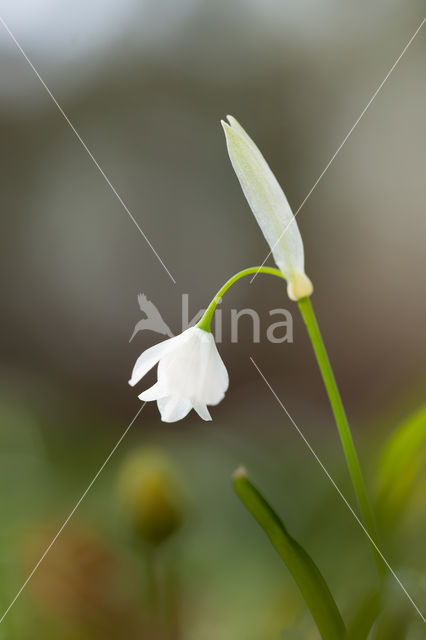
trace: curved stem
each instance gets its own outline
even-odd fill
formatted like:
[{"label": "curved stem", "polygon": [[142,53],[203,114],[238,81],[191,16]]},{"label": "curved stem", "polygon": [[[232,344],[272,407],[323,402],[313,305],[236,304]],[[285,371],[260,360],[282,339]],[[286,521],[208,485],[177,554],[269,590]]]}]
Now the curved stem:
[{"label": "curved stem", "polygon": [[[378,541],[375,522],[357,454],[348,421],[336,381],[320,331],[310,299],[306,297],[298,300],[298,305],[306,326],[315,354],[336,422],[349,471],[363,520],[368,532],[374,541]],[[384,571],[384,565],[382,559],[376,554],[377,561],[381,575]]]},{"label": "curved stem", "polygon": [[264,273],[285,279],[282,273],[279,269],[269,267],[257,266],[245,269],[237,273],[228,280],[221,288],[211,302],[200,320],[196,326],[210,333],[210,326],[216,308],[223,296],[230,287],[241,278],[254,273]]}]

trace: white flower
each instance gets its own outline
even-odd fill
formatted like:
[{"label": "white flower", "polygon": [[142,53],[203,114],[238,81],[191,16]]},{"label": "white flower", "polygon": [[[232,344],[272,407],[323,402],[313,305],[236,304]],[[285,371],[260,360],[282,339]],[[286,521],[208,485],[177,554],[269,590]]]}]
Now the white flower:
[{"label": "white flower", "polygon": [[257,147],[238,122],[231,116],[227,116],[229,123],[222,121],[227,143],[228,152],[233,166],[249,204],[264,235],[270,247],[275,261],[287,281],[289,297],[294,301],[312,294],[313,288],[311,281],[304,272],[304,252],[302,239],[295,218],[285,195],[273,173]]},{"label": "white flower", "polygon": [[139,398],[144,401],[156,400],[163,422],[175,422],[185,417],[193,407],[203,420],[212,420],[206,405],[216,405],[222,400],[229,385],[229,380],[226,368],[219,354],[212,334],[197,327],[191,327],[179,335],[164,341],[146,350],[138,359],[133,370],[129,384],[134,387],[158,362],[158,381],[150,388],[142,393]]}]

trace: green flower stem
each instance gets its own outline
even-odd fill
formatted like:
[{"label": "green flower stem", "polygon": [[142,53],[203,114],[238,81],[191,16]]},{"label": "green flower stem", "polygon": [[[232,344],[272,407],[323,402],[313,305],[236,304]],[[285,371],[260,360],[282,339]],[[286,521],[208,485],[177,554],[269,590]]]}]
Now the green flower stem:
[{"label": "green flower stem", "polygon": [[[377,536],[375,522],[361,470],[360,465],[348,422],[333,372],[317,322],[309,297],[305,297],[297,301],[308,331],[333,412],[338,429],[352,482],[365,526],[375,544],[377,540]],[[223,285],[211,302],[196,327],[211,332],[211,322],[216,308],[223,296],[230,287],[241,278],[256,273],[263,273],[276,276],[285,279],[280,269],[260,266],[262,267],[251,267],[238,272]],[[376,556],[381,575],[385,570],[384,564],[376,549]]]},{"label": "green flower stem", "polygon": [[259,266],[245,269],[237,273],[226,282],[221,288],[211,302],[200,320],[196,326],[201,329],[205,330],[207,332],[211,332],[211,322],[216,308],[223,296],[230,287],[241,278],[256,273],[264,273],[285,279],[282,273],[278,268],[274,268]]},{"label": "green flower stem", "polygon": [[[364,523],[369,534],[376,544],[377,539],[376,526],[357,454],[348,421],[334,375],[310,299],[306,297],[299,300],[298,305],[308,332],[315,354],[332,409],[340,437],[349,471]],[[378,565],[382,574],[384,571],[384,565],[382,560],[375,549]]]}]

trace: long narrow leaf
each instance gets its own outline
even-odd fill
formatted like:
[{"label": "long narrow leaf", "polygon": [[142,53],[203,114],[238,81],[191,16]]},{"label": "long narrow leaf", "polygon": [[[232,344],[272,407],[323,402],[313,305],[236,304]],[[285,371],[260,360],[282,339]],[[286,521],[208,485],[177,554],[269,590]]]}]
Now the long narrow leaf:
[{"label": "long narrow leaf", "polygon": [[378,466],[378,477],[377,508],[383,519],[388,523],[392,523],[401,513],[404,507],[408,502],[421,468],[426,464],[426,406],[424,406],[406,419],[395,431],[391,436],[382,451]]},{"label": "long narrow leaf", "polygon": [[256,487],[250,482],[244,469],[238,469],[235,473],[233,479],[234,488],[238,496],[260,525],[268,536],[272,544],[287,566],[299,588],[314,619],[323,640],[342,640],[346,633],[343,621],[337,606],[323,577],[318,568],[306,551],[301,546],[289,533],[281,520]]},{"label": "long narrow leaf", "polygon": [[363,599],[358,606],[352,619],[348,625],[347,640],[366,640],[380,611],[381,601],[379,593],[376,591],[370,591]]}]

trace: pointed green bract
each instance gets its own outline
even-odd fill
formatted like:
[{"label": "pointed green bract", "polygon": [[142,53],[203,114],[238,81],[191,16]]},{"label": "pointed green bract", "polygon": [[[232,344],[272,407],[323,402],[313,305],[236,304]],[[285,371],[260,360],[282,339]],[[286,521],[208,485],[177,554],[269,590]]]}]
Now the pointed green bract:
[{"label": "pointed green bract", "polygon": [[233,479],[234,488],[239,498],[257,521],[269,538],[272,544],[288,568],[298,586],[313,617],[323,640],[344,640],[346,632],[342,618],[328,586],[318,568],[307,552],[303,548],[289,533],[279,517],[256,487],[250,482],[244,469],[238,469],[235,473]]}]

